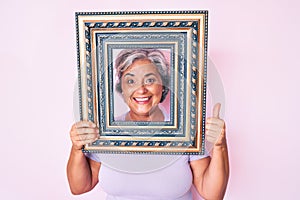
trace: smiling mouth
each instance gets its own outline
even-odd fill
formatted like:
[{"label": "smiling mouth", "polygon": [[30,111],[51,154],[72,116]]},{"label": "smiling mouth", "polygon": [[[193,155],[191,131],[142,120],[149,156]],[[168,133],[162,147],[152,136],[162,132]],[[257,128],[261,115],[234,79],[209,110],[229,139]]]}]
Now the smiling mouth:
[{"label": "smiling mouth", "polygon": [[133,98],[135,102],[139,103],[140,104],[145,104],[149,102],[152,97],[150,96],[148,97],[137,97]]}]

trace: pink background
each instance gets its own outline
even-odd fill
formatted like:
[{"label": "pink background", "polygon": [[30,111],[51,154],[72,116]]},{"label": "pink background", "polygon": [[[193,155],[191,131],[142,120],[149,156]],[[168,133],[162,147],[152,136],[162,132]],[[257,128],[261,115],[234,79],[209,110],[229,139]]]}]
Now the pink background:
[{"label": "pink background", "polygon": [[226,102],[223,106],[228,132],[228,141],[230,152],[231,174],[225,199],[235,200],[246,199],[295,199],[299,194],[300,168],[299,137],[299,103],[300,99],[299,86],[300,63],[299,58],[300,35],[299,4],[296,0],[285,1],[281,0],[244,1],[234,0],[221,1],[213,0],[191,0],[177,1],[171,0],[133,1],[109,0],[89,0],[85,1],[73,0],[58,1],[18,0],[4,1],[0,2],[0,17],[1,25],[0,40],[1,82],[0,86],[1,96],[0,108],[1,116],[1,156],[0,175],[1,179],[0,199],[41,199],[45,200],[62,199],[96,200],[104,198],[105,194],[96,190],[82,196],[71,196],[68,186],[65,169],[71,144],[68,134],[71,125],[74,121],[73,112],[73,93],[77,75],[76,66],[75,27],[74,11],[158,10],[209,9],[209,56],[220,75],[226,96]]}]

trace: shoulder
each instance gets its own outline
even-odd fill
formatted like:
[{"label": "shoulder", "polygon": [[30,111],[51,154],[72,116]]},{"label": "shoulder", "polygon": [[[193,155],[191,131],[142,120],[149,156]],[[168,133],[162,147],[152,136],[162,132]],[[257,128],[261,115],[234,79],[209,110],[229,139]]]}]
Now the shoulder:
[{"label": "shoulder", "polygon": [[203,155],[189,155],[189,159],[190,163],[192,161],[203,159],[209,157],[209,153],[205,148],[204,153]]},{"label": "shoulder", "polygon": [[126,121],[125,118],[128,112],[125,113],[121,115],[116,117],[115,120],[116,121]]},{"label": "shoulder", "polygon": [[164,118],[164,121],[170,121],[170,113],[168,113],[164,107],[160,104],[158,104],[159,109],[160,109],[163,114]]}]

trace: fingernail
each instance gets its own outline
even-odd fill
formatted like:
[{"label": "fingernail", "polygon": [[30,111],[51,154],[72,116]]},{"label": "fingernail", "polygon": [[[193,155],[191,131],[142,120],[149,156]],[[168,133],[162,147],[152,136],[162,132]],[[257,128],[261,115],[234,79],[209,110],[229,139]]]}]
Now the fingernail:
[{"label": "fingernail", "polygon": [[93,123],[92,126],[93,127],[95,128],[96,126],[97,125]]}]

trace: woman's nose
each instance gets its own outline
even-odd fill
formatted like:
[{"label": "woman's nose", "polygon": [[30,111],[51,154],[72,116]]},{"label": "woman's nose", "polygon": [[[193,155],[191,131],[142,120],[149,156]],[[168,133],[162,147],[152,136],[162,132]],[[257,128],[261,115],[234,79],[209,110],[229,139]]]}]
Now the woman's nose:
[{"label": "woman's nose", "polygon": [[136,92],[140,94],[143,94],[147,92],[148,91],[146,87],[145,88],[145,84],[142,84],[137,88]]}]

